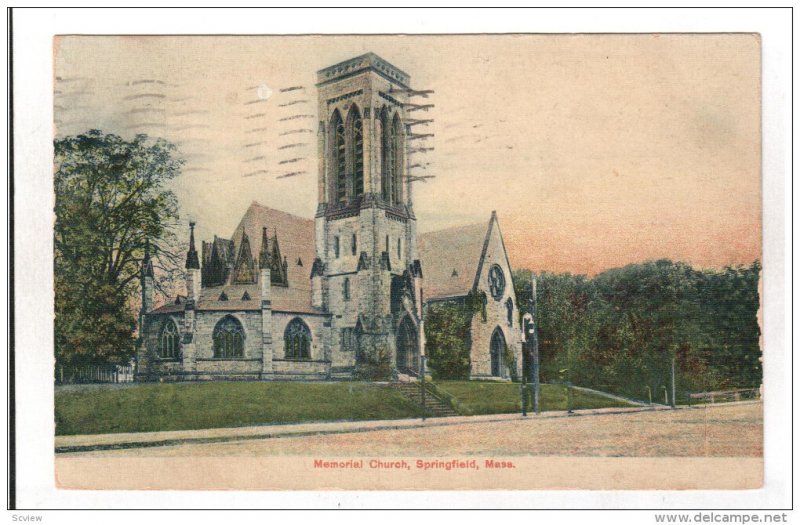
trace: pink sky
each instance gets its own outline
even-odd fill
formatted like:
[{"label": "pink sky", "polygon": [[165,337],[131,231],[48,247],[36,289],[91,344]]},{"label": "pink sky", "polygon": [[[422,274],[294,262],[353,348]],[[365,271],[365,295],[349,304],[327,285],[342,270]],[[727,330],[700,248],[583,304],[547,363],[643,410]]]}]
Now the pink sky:
[{"label": "pink sky", "polygon": [[[294,148],[303,175],[281,180],[288,127],[297,122],[279,120],[293,114],[309,114],[307,125],[315,130],[316,70],[371,50],[411,75],[413,88],[435,90],[429,101],[436,107],[423,116],[436,120],[425,132],[435,133],[425,173],[436,176],[413,190],[420,232],[487,220],[496,209],[513,267],[586,273],[663,256],[702,267],[748,264],[761,256],[760,101],[760,41],[753,35],[499,35],[487,36],[205,37],[63,37],[56,44],[56,116],[58,134],[72,134],[94,127],[124,135],[143,132],[179,142],[188,169],[174,183],[183,216],[197,220],[199,237],[229,236],[252,200],[310,218],[316,209],[316,152],[311,134],[308,147]],[[288,86],[304,86],[305,90],[279,92]],[[285,104],[306,99],[312,103]]]}]

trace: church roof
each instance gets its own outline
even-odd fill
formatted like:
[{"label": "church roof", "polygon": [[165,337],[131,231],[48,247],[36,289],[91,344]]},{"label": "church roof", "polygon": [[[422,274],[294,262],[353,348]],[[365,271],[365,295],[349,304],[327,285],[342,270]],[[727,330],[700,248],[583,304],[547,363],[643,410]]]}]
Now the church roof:
[{"label": "church roof", "polygon": [[[234,244],[240,247],[243,233],[247,234],[255,254],[260,253],[264,227],[270,238],[276,232],[281,254],[287,259],[288,287],[272,285],[272,310],[310,313],[319,312],[311,304],[311,294],[310,271],[315,257],[314,228],[314,221],[262,205],[254,201],[249,207],[231,237]],[[204,289],[201,298],[200,309],[260,309],[260,284],[251,285],[227,285]],[[229,301],[218,301],[221,291],[226,292]],[[240,300],[246,290],[252,300],[246,301]]]},{"label": "church roof", "polygon": [[[225,248],[227,259],[233,257],[233,247],[241,246],[243,232],[247,234],[251,247],[251,252],[258,254],[261,250],[264,227],[266,228],[271,242],[276,233],[281,255],[284,255],[287,264],[288,286],[271,285],[272,310],[277,311],[304,313],[321,313],[311,305],[311,292],[310,273],[315,258],[314,221],[261,205],[254,201],[249,207],[229,240],[216,238],[220,247]],[[261,284],[232,284],[228,281],[225,285],[202,287],[197,307],[198,310],[256,310],[261,308]],[[169,304],[157,309],[153,313],[164,313],[183,310],[183,305]]]},{"label": "church roof", "polygon": [[431,300],[465,296],[472,290],[492,225],[491,220],[487,226],[486,222],[452,228],[418,235],[418,251],[424,277],[425,299]]}]

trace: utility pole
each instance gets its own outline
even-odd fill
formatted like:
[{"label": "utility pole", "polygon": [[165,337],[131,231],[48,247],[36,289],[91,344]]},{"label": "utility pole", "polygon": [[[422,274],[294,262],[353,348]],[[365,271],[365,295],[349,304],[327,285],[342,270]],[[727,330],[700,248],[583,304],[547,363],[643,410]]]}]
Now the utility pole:
[{"label": "utility pole", "polygon": [[420,369],[421,367],[421,392],[422,410],[423,408],[422,415],[422,420],[425,421],[426,415],[426,405],[425,394],[426,396],[425,387],[425,357],[423,354],[420,358],[421,364]]},{"label": "utility pole", "polygon": [[419,315],[418,334],[418,341],[420,357],[421,387],[422,419],[424,422],[426,418],[426,406],[425,377],[426,373],[425,369],[426,351],[426,344],[424,332],[424,323],[426,315],[426,307],[422,301],[422,294],[420,290],[419,296],[420,300],[420,304],[418,308]]},{"label": "utility pole", "polygon": [[675,363],[676,359],[674,355],[671,362],[671,380],[672,398],[672,402],[671,404],[672,408],[676,408],[676,392]]},{"label": "utility pole", "polygon": [[525,376],[523,373],[522,381],[520,385],[520,394],[521,402],[522,416],[527,416],[527,385],[525,380]]},{"label": "utility pole", "polygon": [[538,328],[538,323],[536,313],[536,309],[537,283],[535,274],[531,272],[532,293],[531,302],[531,311],[533,322],[531,329],[532,341],[532,380],[534,390],[533,394],[534,413],[538,415],[540,412],[540,392],[539,369]]}]

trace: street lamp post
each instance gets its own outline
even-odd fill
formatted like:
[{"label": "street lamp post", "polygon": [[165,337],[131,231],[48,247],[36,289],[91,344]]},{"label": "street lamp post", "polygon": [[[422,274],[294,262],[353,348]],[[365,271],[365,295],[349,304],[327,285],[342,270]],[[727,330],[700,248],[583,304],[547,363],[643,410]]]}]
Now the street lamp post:
[{"label": "street lamp post", "polygon": [[422,419],[424,422],[426,418],[426,402],[425,379],[426,372],[425,370],[426,352],[425,345],[424,324],[427,306],[422,301],[422,295],[420,291],[420,305],[418,309],[419,314],[418,337],[418,341],[420,357],[421,387]]},{"label": "street lamp post", "polygon": [[533,385],[533,405],[534,413],[538,415],[540,412],[540,392],[539,369],[538,328],[536,313],[537,280],[535,274],[531,271],[531,284],[532,288],[531,292],[530,305],[532,323],[529,329],[529,333],[532,345],[531,381]]}]

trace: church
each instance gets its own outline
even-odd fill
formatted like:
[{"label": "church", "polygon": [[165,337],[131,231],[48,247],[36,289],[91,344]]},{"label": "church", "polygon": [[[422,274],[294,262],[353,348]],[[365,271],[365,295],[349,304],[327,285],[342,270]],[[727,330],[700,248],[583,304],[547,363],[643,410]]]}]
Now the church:
[{"label": "church", "polygon": [[412,379],[419,376],[425,350],[424,321],[427,306],[442,302],[463,303],[468,297],[479,298],[482,310],[473,314],[470,326],[470,378],[504,380],[522,372],[522,335],[511,270],[495,212],[485,222],[418,235],[413,203],[412,180],[408,175],[406,110],[411,92],[409,75],[371,52],[318,71],[318,206],[314,219],[300,217],[253,202],[230,237],[195,244],[193,223],[186,261],[186,294],[156,308],[154,301],[154,279],[152,263],[146,254],[142,267],[141,344],[137,353],[137,381],[247,380],[349,380],[367,349],[381,349],[389,356],[395,377]]}]

